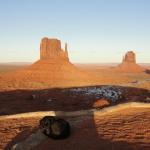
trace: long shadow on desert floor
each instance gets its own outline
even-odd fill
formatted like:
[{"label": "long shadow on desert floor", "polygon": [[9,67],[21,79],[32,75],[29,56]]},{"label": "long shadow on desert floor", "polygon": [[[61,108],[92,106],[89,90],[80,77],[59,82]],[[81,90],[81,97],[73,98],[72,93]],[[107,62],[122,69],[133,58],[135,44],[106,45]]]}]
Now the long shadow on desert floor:
[{"label": "long shadow on desert floor", "polygon": [[[95,116],[94,114],[90,116],[85,116],[66,118],[65,119],[69,121],[72,127],[72,131],[70,137],[66,139],[62,140],[53,140],[48,138],[43,141],[38,145],[31,149],[38,150],[47,150],[51,149],[58,150],[74,149],[75,150],[80,149],[97,150],[101,149],[105,150],[109,149],[114,150],[121,150],[119,149],[128,150],[148,150],[150,147],[149,141],[150,141],[149,135],[150,123],[149,125],[150,116],[150,112],[149,108],[147,109],[139,109],[131,109],[130,110],[126,109],[122,111],[107,114],[103,116]],[[20,119],[11,120],[11,124],[15,124],[15,127],[8,131],[5,131],[7,138],[14,137],[10,141],[8,145],[6,145],[5,150],[9,150],[13,145],[23,140],[28,137],[28,135],[35,131],[38,125],[39,118],[33,118],[29,118],[18,120]],[[30,125],[30,128],[26,129],[22,125]],[[14,133],[19,127],[23,127],[17,132],[19,133]],[[13,133],[17,135],[13,137],[11,134]],[[7,123],[5,126],[10,126],[7,121]],[[18,123],[21,121],[21,124]]]},{"label": "long shadow on desert floor", "polygon": [[[91,115],[68,117],[64,117],[71,125],[72,132],[69,138],[64,140],[58,140],[46,139],[36,147],[32,148],[36,150],[61,149],[75,149],[73,150],[82,149],[96,150],[101,149],[107,150],[108,149],[117,150],[122,149],[127,150],[134,149],[141,150],[139,149],[145,150],[150,148],[150,136],[149,132],[150,126],[150,112],[149,108],[134,108],[130,109],[124,109],[119,111],[108,113],[105,115],[97,115],[93,114]],[[93,94],[95,90],[101,89],[104,86],[92,86],[90,87],[79,87],[61,89],[61,88],[54,89],[32,90],[19,90],[3,92],[0,93],[1,105],[0,104],[1,115],[8,114],[13,114],[26,112],[59,110],[66,111],[72,111],[95,108],[101,108],[122,103],[134,101],[141,102],[147,102],[147,97],[150,97],[150,94],[148,90],[138,88],[117,86],[109,87],[109,89],[115,90],[119,89],[122,94],[119,100],[107,100],[107,98],[102,98],[101,95],[97,95]],[[0,148],[8,150],[14,144],[19,142],[26,138],[33,132],[38,128],[40,117],[33,117],[31,118],[21,118],[1,120],[0,129],[0,142]]]},{"label": "long shadow on desert floor", "polygon": [[150,93],[149,90],[144,89],[140,88],[129,87],[119,86],[110,86],[104,85],[106,86],[90,86],[84,87],[62,88],[54,88],[50,89],[34,90],[21,90],[1,91],[0,94],[0,115],[7,115],[21,113],[29,112],[42,111],[71,111],[87,109],[96,108],[102,108],[106,106],[115,105],[122,103],[134,101],[141,102],[146,102],[148,97],[150,97]]},{"label": "long shadow on desert floor", "polygon": [[145,72],[145,73],[150,74],[150,69],[147,69]]}]

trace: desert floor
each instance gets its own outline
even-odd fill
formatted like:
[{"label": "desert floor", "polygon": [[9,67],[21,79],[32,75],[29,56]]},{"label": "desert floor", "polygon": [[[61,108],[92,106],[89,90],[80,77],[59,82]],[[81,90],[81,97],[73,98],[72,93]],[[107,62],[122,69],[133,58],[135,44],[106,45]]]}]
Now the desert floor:
[{"label": "desert floor", "polygon": [[[43,150],[54,149],[58,149],[56,150],[62,149],[66,150],[67,149],[75,149],[73,150],[82,149],[90,149],[88,150],[102,149],[106,150],[108,149],[117,150],[121,149],[126,150],[149,150],[150,146],[150,126],[149,122],[150,118],[150,108],[128,108],[112,112],[109,112],[104,115],[90,115],[66,118],[70,123],[72,128],[72,132],[71,136],[67,139],[63,140],[58,140],[46,139],[37,146],[32,149],[37,150],[45,149]],[[9,149],[15,144],[25,139],[32,133],[36,132],[39,123],[38,122],[40,118],[34,116],[30,118],[7,119],[1,120],[0,129],[0,149]]]},{"label": "desert floor", "polygon": [[[150,103],[150,72],[136,73],[127,73],[117,72],[112,69],[115,66],[111,64],[107,65],[91,64],[85,65],[77,64],[76,66],[95,75],[98,85],[90,85],[82,87],[69,87],[33,89],[22,89],[8,88],[0,89],[0,116],[29,112],[44,111],[73,111],[95,108],[100,109],[110,106],[128,102],[141,102]],[[118,150],[122,149],[127,150],[133,149],[138,150],[146,150],[150,149],[150,113],[149,108],[133,108],[131,109],[125,109],[107,114],[102,116],[90,116],[67,118],[72,124],[72,134],[68,139],[60,141],[56,141],[48,139],[33,149],[70,149],[101,149],[108,150],[106,149]],[[10,149],[11,146],[21,141],[37,130],[39,118],[34,117],[32,118],[4,119],[0,121],[0,149]],[[91,88],[98,89],[105,85],[106,86],[111,86],[116,89],[118,89],[122,92],[122,96],[119,101],[112,103],[106,99],[101,99],[92,94],[85,95],[82,90],[83,88],[89,89]],[[5,67],[5,66],[0,67],[0,78],[7,73],[21,69],[26,66],[9,66]],[[77,90],[79,92],[73,92]]]}]

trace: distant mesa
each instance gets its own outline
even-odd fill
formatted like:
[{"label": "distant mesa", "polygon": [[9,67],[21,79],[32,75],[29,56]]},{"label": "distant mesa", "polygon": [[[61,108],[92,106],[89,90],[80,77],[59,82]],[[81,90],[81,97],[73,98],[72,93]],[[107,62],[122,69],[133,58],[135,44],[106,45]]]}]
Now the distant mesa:
[{"label": "distant mesa", "polygon": [[137,64],[136,63],[136,55],[133,51],[129,51],[124,55],[126,56],[123,56],[122,62],[117,68],[118,71],[127,72],[143,72],[144,70],[144,68]]},{"label": "distant mesa", "polygon": [[136,61],[136,56],[134,52],[132,51],[128,51],[123,58],[122,63],[134,63],[135,65]]},{"label": "distant mesa", "polygon": [[68,55],[67,44],[65,44],[65,49],[64,51],[61,47],[61,41],[57,39],[50,39],[46,37],[41,40],[40,49],[40,59],[43,60],[49,59],[58,60],[69,61]]},{"label": "distant mesa", "polygon": [[60,87],[64,87],[79,86],[91,84],[91,75],[85,71],[81,70],[72,64],[69,60],[68,53],[67,44],[65,44],[65,48],[63,50],[61,47],[61,41],[57,39],[50,39],[46,37],[41,40],[40,47],[40,59],[38,60],[34,63],[26,68],[25,69],[10,73],[3,78],[3,80],[7,81],[7,86],[15,88],[29,88],[27,89],[34,88],[39,88]]}]

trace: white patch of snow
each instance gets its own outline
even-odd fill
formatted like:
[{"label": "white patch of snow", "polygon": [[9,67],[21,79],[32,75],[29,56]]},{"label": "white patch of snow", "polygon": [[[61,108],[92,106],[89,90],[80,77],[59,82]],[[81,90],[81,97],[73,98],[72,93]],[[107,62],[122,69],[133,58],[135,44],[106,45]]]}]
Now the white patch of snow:
[{"label": "white patch of snow", "polygon": [[50,98],[46,101],[51,102],[53,100]]},{"label": "white patch of snow", "polygon": [[106,98],[112,101],[113,102],[115,102],[119,100],[122,96],[122,94],[121,89],[117,88],[118,87],[108,86],[104,86],[100,87],[95,87],[81,88],[77,88],[71,89],[69,90],[75,94],[77,93],[80,94],[89,95],[90,97],[90,95],[94,96],[98,99],[99,98]]}]

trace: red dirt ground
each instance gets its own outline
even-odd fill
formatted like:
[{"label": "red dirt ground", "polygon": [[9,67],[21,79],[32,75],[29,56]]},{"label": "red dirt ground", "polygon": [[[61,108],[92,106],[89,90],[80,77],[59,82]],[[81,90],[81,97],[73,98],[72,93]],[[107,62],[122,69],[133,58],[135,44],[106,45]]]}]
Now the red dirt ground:
[{"label": "red dirt ground", "polygon": [[[24,112],[52,110],[62,110],[66,111],[88,109],[98,107],[102,108],[106,105],[106,101],[99,102],[94,96],[75,95],[67,91],[64,87],[81,86],[86,85],[100,85],[104,84],[109,85],[119,85],[123,90],[123,97],[120,102],[121,103],[133,101],[140,101],[144,102],[148,97],[150,100],[150,73],[122,73],[114,71],[111,67],[86,67],[81,67],[81,72],[77,72],[76,68],[71,67],[71,71],[69,74],[70,68],[70,63],[69,67],[63,66],[55,67],[54,64],[46,64],[44,62],[39,71],[36,66],[27,69],[27,71],[20,71],[16,73],[11,73],[0,75],[0,115],[12,114]],[[122,149],[127,150],[141,150],[150,149],[150,134],[150,111],[147,109],[133,109],[131,110],[126,110],[114,113],[101,117],[69,118],[70,121],[77,121],[73,129],[71,137],[66,140],[58,141],[48,140],[41,144],[36,150],[60,149],[101,149],[108,150],[106,149],[118,150]],[[11,142],[14,143],[21,140],[31,134],[33,128],[37,126],[39,118],[34,118],[30,119],[13,119],[0,121],[0,149],[4,149],[4,147],[10,148]],[[53,66],[53,69],[46,70],[47,66]],[[31,95],[36,95],[35,99],[31,99]],[[75,75],[77,80],[73,80]],[[84,72],[88,72],[86,76]],[[52,102],[47,100],[52,99]],[[65,82],[67,78],[68,82]],[[38,63],[37,65],[39,69]]]},{"label": "red dirt ground", "polygon": [[[46,140],[38,146],[33,149],[35,150],[47,150],[51,149],[56,150],[62,150],[71,149],[78,150],[76,149],[96,150],[100,149],[107,150],[111,149],[112,150],[150,150],[150,112],[149,108],[133,108],[131,109],[125,109],[118,111],[105,114],[107,115],[97,116],[89,116],[70,118],[66,119],[72,124],[72,134],[68,139],[64,140],[57,141],[49,139]],[[13,145],[17,142],[21,141],[27,137],[31,133],[34,128],[37,128],[38,124],[39,118],[29,118],[23,119],[13,119],[3,120],[0,125],[0,149],[8,150]]]}]

